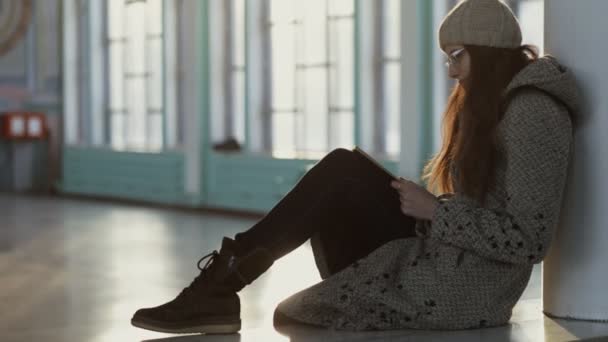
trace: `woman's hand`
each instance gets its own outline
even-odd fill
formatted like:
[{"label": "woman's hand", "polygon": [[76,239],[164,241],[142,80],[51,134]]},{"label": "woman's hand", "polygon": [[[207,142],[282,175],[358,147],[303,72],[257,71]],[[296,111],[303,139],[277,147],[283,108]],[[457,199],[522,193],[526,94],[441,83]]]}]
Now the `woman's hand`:
[{"label": "woman's hand", "polygon": [[431,193],[426,190],[426,189],[411,181],[400,178],[400,181],[395,180],[391,181],[391,186],[399,192],[401,204],[401,211],[406,215],[425,220],[431,220],[436,209],[440,201]]}]

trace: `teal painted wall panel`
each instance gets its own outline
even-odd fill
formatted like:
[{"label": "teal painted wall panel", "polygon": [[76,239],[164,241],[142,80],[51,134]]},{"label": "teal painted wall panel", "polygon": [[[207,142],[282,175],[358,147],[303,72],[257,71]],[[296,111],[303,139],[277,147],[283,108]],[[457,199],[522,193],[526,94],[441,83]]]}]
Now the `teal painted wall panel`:
[{"label": "teal painted wall panel", "polygon": [[157,166],[146,164],[141,164],[136,161],[106,162],[102,165],[98,165],[97,162],[75,162],[67,160],[64,164],[64,171],[68,174],[70,178],[88,177],[92,175],[100,179],[121,180],[131,180],[135,182],[148,182],[153,183],[164,182],[183,183],[183,174],[175,172],[181,168],[180,164],[161,166]]},{"label": "teal painted wall panel", "polygon": [[[263,213],[273,208],[299,181],[309,168],[319,161],[316,160],[288,159],[277,159],[258,155],[210,153],[208,198],[205,202],[188,200],[184,193],[184,164],[183,155],[171,152],[155,154],[112,151],[108,150],[67,147],[64,153],[62,191],[66,193],[129,199],[160,203],[180,205],[201,205],[218,208],[251,211]],[[383,165],[393,172],[397,172],[398,163],[383,161]]]},{"label": "teal painted wall panel", "polygon": [[151,153],[123,152],[102,149],[67,147],[64,150],[62,191],[68,193],[113,197],[171,204],[188,204],[184,194],[184,157],[179,153],[173,152]]},{"label": "teal painted wall panel", "polygon": [[295,186],[304,173],[307,166],[316,162],[315,160],[288,159],[278,159],[257,155],[211,153],[208,171],[209,182],[208,189],[209,197],[206,205],[216,207],[265,212],[269,210]]},{"label": "teal painted wall panel", "polygon": [[[211,153],[209,169],[209,197],[206,205],[214,207],[253,211],[266,212],[273,208],[299,181],[305,174],[308,168],[315,164],[319,160],[285,159],[278,159],[256,155]],[[398,170],[398,163],[391,161],[380,161],[385,167],[396,174]]]}]

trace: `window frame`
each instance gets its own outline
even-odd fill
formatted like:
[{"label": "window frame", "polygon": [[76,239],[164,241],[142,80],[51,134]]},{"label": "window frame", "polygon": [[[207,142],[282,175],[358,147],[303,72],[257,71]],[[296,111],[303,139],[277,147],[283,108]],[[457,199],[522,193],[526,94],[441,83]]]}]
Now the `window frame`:
[{"label": "window frame", "polygon": [[[354,128],[357,124],[356,104],[354,87],[350,88],[353,98],[350,108],[332,104],[332,82],[337,82],[332,76],[331,48],[329,44],[332,37],[331,27],[336,22],[342,20],[352,20],[353,42],[356,35],[357,21],[356,10],[356,0],[352,0],[353,4],[353,14],[338,15],[329,13],[329,0],[325,0],[325,49],[324,54],[325,58],[322,62],[302,63],[294,59],[294,83],[296,87],[304,76],[299,75],[309,69],[324,68],[326,86],[325,95],[327,99],[325,121],[326,119],[326,146],[323,151],[309,150],[304,147],[307,143],[298,141],[304,139],[299,136],[299,131],[307,128],[297,127],[298,120],[303,120],[303,113],[297,102],[297,95],[294,97],[294,108],[273,108],[272,94],[268,93],[264,102],[269,103],[268,114],[263,117],[266,122],[263,126],[272,129],[264,135],[273,137],[272,124],[273,115],[279,115],[283,113],[294,114],[294,128],[293,137],[295,149],[283,151],[275,148],[274,141],[270,141],[270,152],[274,154],[317,154],[329,151],[334,144],[332,126],[332,115],[338,115],[346,113],[351,113]],[[268,29],[264,31],[267,36],[265,40],[272,42],[272,28],[276,23],[272,22],[270,15],[271,8],[269,0],[263,0],[265,4],[264,9],[266,13],[264,21]],[[272,67],[270,59],[266,59],[264,70],[269,70],[267,78],[272,90]],[[356,44],[352,45],[352,65],[356,65]],[[272,55],[272,43],[265,46],[268,55]],[[350,140],[356,142],[355,133],[356,129],[352,130]],[[293,92],[306,91],[306,88],[295,88]],[[356,66],[352,74],[353,80],[356,80]],[[296,25],[303,25],[297,21],[289,24]],[[304,40],[299,44],[305,44]]]},{"label": "window frame", "polygon": [[[160,152],[167,149],[169,132],[167,116],[167,78],[166,71],[167,61],[166,40],[168,36],[166,31],[167,21],[167,0],[155,0],[160,2],[161,13],[160,34],[150,35],[145,28],[143,40],[147,50],[148,44],[153,40],[160,40],[161,58],[160,62],[159,79],[161,93],[160,108],[152,107],[148,101],[150,85],[150,71],[148,65],[142,73],[135,73],[123,68],[122,77],[123,101],[128,97],[128,79],[139,78],[143,79],[145,84],[144,104],[145,108],[143,125],[144,141],[141,146],[134,146],[128,140],[128,126],[129,110],[126,106],[122,108],[112,108],[111,94],[109,90],[112,86],[110,53],[112,44],[123,44],[123,66],[127,63],[124,57],[128,38],[125,31],[119,37],[111,37],[108,27],[110,1],[103,2],[103,47],[105,58],[106,73],[103,79],[106,91],[103,111],[106,124],[104,129],[105,145],[112,149],[126,151]],[[113,141],[112,120],[112,115],[124,115],[125,131],[120,133],[124,142],[122,146],[116,146]],[[151,116],[160,114],[161,134],[159,146],[154,147],[150,145]],[[126,16],[127,6],[139,2],[147,2],[139,0],[124,0],[124,12]],[[123,17],[123,22],[127,19]],[[146,11],[145,7],[141,10]],[[172,87],[175,88],[175,82]]]},{"label": "window frame", "polygon": [[[64,142],[67,146],[82,146],[109,149],[115,149],[111,143],[111,131],[109,109],[110,79],[106,72],[109,70],[108,17],[107,2],[86,2],[63,0],[63,38],[64,44],[63,61],[64,65],[76,65],[76,69],[63,71],[65,81],[63,98],[64,104],[65,129]],[[118,151],[153,153],[181,149],[184,143],[183,114],[181,110],[182,104],[178,97],[178,88],[182,86],[177,63],[182,46],[179,35],[181,31],[178,19],[180,2],[168,0],[154,0],[161,2],[163,24],[161,51],[162,52],[160,78],[163,106],[155,111],[160,112],[162,141],[159,148],[151,149],[146,147],[142,148],[125,147]]]}]

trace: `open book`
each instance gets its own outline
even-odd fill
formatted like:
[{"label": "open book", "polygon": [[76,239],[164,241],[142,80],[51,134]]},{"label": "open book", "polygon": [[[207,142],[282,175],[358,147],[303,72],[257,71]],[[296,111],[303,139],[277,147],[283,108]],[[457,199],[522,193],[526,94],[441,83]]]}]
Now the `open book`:
[{"label": "open book", "polygon": [[357,154],[363,157],[363,159],[367,160],[372,163],[393,179],[397,180],[401,177],[396,176],[391,172],[388,170],[368,154],[357,146],[354,147],[352,151],[356,154]]}]

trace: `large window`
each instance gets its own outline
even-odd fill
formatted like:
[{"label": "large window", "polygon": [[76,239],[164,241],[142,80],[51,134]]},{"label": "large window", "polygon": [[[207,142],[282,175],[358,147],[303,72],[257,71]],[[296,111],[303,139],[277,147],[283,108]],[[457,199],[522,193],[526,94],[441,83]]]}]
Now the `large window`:
[{"label": "large window", "polygon": [[133,149],[156,150],[163,148],[163,25],[162,0],[110,0],[106,3],[108,7],[107,26],[108,56],[108,98],[109,142],[114,149]]},{"label": "large window", "polygon": [[[337,147],[353,147],[357,131],[365,136],[359,143],[372,153],[397,158],[400,146],[400,72],[401,64],[400,41],[401,37],[400,8],[401,0],[356,1],[352,0],[211,0],[210,5],[210,18],[211,94],[211,140],[218,142],[230,136],[235,137],[252,151],[267,152],[279,157],[317,156]],[[356,124],[356,105],[359,115],[366,118]],[[367,74],[358,78],[358,89],[355,72]]]},{"label": "large window", "polygon": [[78,1],[64,0],[64,81],[64,111],[66,144],[71,145],[109,147],[118,150],[130,150],[154,152],[179,146],[181,139],[177,94],[178,78],[176,64],[180,51],[177,41],[177,10],[181,2],[164,0],[130,0]]},{"label": "large window", "polygon": [[269,15],[271,91],[272,149],[277,153],[298,151],[315,152],[324,152],[340,146],[353,146],[354,138],[353,70],[354,52],[354,0],[270,0]]}]

